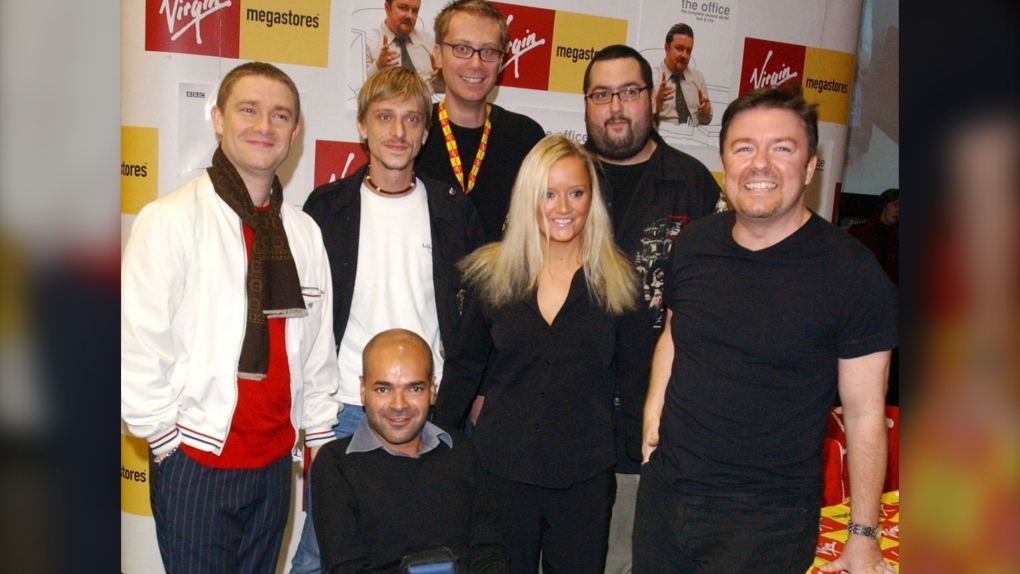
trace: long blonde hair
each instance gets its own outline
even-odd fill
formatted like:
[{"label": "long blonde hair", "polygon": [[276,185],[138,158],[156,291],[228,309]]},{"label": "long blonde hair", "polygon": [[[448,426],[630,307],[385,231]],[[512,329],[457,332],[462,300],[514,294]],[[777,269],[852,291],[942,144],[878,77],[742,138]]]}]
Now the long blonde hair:
[{"label": "long blonde hair", "polygon": [[559,160],[570,157],[578,158],[585,165],[591,185],[592,200],[581,236],[581,260],[589,293],[596,303],[611,313],[619,314],[636,307],[638,289],[636,272],[616,246],[612,237],[611,220],[597,179],[593,156],[574,141],[560,134],[553,134],[542,139],[528,154],[523,161],[513,188],[503,241],[483,246],[459,263],[466,282],[478,289],[483,299],[492,305],[499,306],[522,299],[537,288],[539,277],[544,265],[543,238],[536,215],[540,201],[545,197],[551,167]]}]

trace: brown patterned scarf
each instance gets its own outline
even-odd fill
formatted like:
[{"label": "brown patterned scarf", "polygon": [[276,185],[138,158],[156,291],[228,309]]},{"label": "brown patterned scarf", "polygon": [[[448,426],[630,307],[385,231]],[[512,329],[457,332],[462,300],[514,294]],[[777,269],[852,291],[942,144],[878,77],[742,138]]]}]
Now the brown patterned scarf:
[{"label": "brown patterned scarf", "polygon": [[274,176],[268,211],[259,210],[254,206],[243,179],[223,153],[221,148],[217,148],[208,172],[216,192],[254,232],[252,254],[249,260],[246,285],[248,302],[245,335],[238,365],[238,378],[260,380],[266,376],[269,358],[269,341],[268,318],[302,317],[307,315],[298,275],[280,214],[283,189],[278,177]]}]

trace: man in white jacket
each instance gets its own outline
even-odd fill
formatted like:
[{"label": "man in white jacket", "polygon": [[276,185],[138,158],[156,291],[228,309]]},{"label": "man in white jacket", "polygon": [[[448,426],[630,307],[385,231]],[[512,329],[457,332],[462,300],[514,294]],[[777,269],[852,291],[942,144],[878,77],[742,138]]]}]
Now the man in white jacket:
[{"label": "man in white jacket", "polygon": [[308,215],[282,201],[282,186],[274,173],[286,158],[299,131],[300,99],[293,81],[275,66],[255,61],[235,68],[223,79],[211,117],[221,142],[206,173],[143,209],[134,224],[122,263],[122,417],[131,433],[148,440],[151,452],[151,501],[161,555],[167,572],[275,572],[290,507],[293,458],[300,458],[298,430],[302,428],[313,458],[321,445],[333,439],[339,404],[331,395],[337,391],[338,376],[333,333],[330,271],[319,228]]}]

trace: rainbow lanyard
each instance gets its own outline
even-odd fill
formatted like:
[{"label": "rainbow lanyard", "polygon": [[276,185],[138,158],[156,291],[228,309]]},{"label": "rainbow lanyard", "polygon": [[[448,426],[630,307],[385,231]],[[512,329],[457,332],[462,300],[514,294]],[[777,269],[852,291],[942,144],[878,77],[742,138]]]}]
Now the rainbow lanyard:
[{"label": "rainbow lanyard", "polygon": [[491,130],[490,116],[491,106],[486,103],[486,116],[482,136],[469,175],[466,189],[464,182],[463,168],[456,142],[450,126],[444,98],[438,105],[438,115],[453,171],[462,189],[467,195],[472,191],[486,151],[488,138]]}]

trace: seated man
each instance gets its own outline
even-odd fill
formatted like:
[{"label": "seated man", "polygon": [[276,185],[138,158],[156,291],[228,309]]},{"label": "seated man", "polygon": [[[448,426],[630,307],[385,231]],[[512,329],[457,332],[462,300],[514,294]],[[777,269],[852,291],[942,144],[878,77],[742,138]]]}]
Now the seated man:
[{"label": "seated man", "polygon": [[483,474],[469,440],[464,435],[444,431],[426,420],[435,392],[432,352],[426,341],[411,331],[396,328],[374,336],[364,348],[361,396],[366,415],[354,435],[323,446],[312,466],[312,517],[321,555],[323,574],[363,572],[396,573],[403,556],[445,546],[460,558],[459,572],[473,574],[502,574],[508,572],[509,554],[497,530],[492,499],[483,482]]}]

